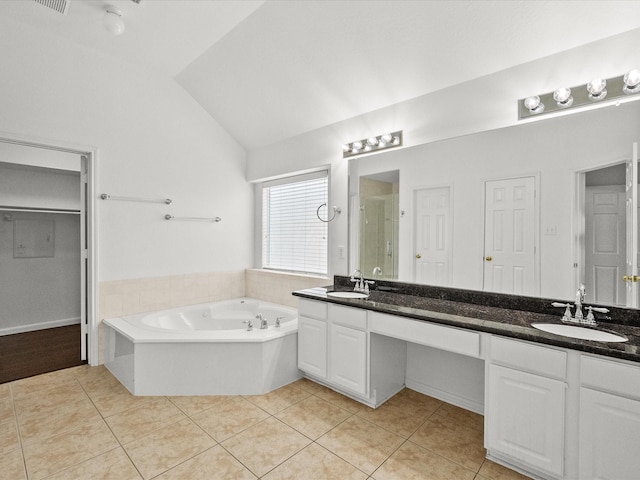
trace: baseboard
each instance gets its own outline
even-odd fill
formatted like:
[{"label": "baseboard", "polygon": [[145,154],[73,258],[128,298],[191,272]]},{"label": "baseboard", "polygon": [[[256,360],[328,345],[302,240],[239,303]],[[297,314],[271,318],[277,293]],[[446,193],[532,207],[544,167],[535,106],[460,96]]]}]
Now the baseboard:
[{"label": "baseboard", "polygon": [[421,393],[446,402],[459,407],[479,414],[484,416],[484,405],[464,397],[432,387],[423,383],[407,378],[405,379],[406,387]]},{"label": "baseboard", "polygon": [[78,317],[72,318],[56,320],[26,325],[22,325],[0,329],[0,336],[22,333],[46,329],[79,324],[81,323],[81,319]]}]

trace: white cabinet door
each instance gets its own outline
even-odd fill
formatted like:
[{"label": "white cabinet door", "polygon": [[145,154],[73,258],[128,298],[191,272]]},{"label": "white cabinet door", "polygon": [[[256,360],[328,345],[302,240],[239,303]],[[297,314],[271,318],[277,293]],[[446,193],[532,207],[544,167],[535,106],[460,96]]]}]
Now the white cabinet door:
[{"label": "white cabinet door", "polygon": [[581,387],[580,392],[580,448],[579,479],[584,480],[594,479],[603,480],[635,480],[640,478],[640,401],[630,399]]},{"label": "white cabinet door", "polygon": [[300,316],[298,322],[298,368],[304,372],[323,379],[327,379],[327,325],[326,321]]},{"label": "white cabinet door", "polygon": [[487,447],[491,453],[503,454],[521,463],[524,468],[529,465],[538,470],[563,477],[564,437],[565,382],[547,378],[492,364],[489,368],[489,376],[488,397],[486,401],[487,429]]},{"label": "white cabinet door", "polygon": [[350,328],[341,325],[331,324],[329,345],[330,365],[330,370],[329,381],[333,384],[340,386],[365,396],[367,392],[367,332]]}]

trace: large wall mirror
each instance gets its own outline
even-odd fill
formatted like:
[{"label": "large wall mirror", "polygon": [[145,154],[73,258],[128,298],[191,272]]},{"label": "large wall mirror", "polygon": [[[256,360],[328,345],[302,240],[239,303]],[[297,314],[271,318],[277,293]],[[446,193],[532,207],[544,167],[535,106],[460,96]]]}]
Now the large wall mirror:
[{"label": "large wall mirror", "polygon": [[[361,269],[366,277],[373,277],[374,267],[380,267],[385,277],[405,281],[469,289],[573,300],[579,282],[585,282],[589,301],[600,304],[637,307],[638,282],[622,280],[639,274],[632,271],[629,258],[634,258],[637,270],[638,251],[637,192],[635,200],[628,200],[627,170],[634,156],[634,143],[640,142],[640,102],[634,101],[570,114],[538,119],[514,126],[351,159],[349,165],[350,270]],[[383,179],[393,170],[397,183],[390,191],[397,192],[397,240],[374,234],[363,226],[363,185]],[[390,251],[397,262],[396,273],[379,265]],[[366,256],[364,250],[375,250],[379,256]],[[635,214],[635,226],[627,226]],[[375,247],[367,247],[367,242],[375,242]]]},{"label": "large wall mirror", "polygon": [[358,248],[359,268],[364,274],[373,278],[392,279],[398,279],[398,262],[399,210],[398,203],[399,171],[392,171],[360,176],[358,187]]}]

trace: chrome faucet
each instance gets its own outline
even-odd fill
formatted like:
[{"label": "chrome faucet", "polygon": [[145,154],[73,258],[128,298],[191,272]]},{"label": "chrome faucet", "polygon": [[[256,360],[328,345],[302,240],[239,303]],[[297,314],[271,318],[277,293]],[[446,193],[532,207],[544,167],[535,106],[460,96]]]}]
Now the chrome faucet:
[{"label": "chrome faucet", "polygon": [[358,269],[359,270],[355,270],[351,276],[350,281],[355,283],[354,290],[354,291],[359,292],[364,292],[365,288],[365,284],[362,272]]},{"label": "chrome faucet", "polygon": [[606,313],[610,312],[607,308],[600,307],[586,306],[587,316],[584,317],[582,309],[586,294],[585,284],[581,284],[576,292],[574,305],[576,309],[575,313],[572,317],[571,307],[573,306],[569,303],[552,302],[552,306],[566,308],[562,317],[562,323],[575,323],[593,326],[597,325],[593,312]]},{"label": "chrome faucet", "polygon": [[378,266],[377,266],[373,268],[372,276],[375,277],[376,275],[381,276],[382,274],[382,269]]},{"label": "chrome faucet", "polygon": [[263,314],[260,313],[256,315],[256,320],[257,318],[260,322],[260,329],[266,329],[268,328],[268,324],[266,319],[264,318]]},{"label": "chrome faucet", "polygon": [[575,307],[576,307],[575,318],[578,323],[582,323],[583,316],[582,307],[586,294],[585,284],[581,284],[576,292]]},{"label": "chrome faucet", "polygon": [[361,271],[357,270],[351,275],[350,281],[355,283],[354,290],[355,292],[359,292],[369,294],[370,292],[370,285],[376,284],[372,281],[365,280]]}]

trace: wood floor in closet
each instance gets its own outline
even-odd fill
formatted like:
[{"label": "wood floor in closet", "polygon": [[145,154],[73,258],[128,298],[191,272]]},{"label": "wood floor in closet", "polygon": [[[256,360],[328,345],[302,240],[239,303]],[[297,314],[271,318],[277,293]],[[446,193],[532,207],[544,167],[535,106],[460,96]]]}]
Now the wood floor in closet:
[{"label": "wood floor in closet", "polygon": [[0,336],[0,384],[23,378],[79,365],[86,363],[80,360],[81,355],[80,348],[80,324],[11,335]]}]

